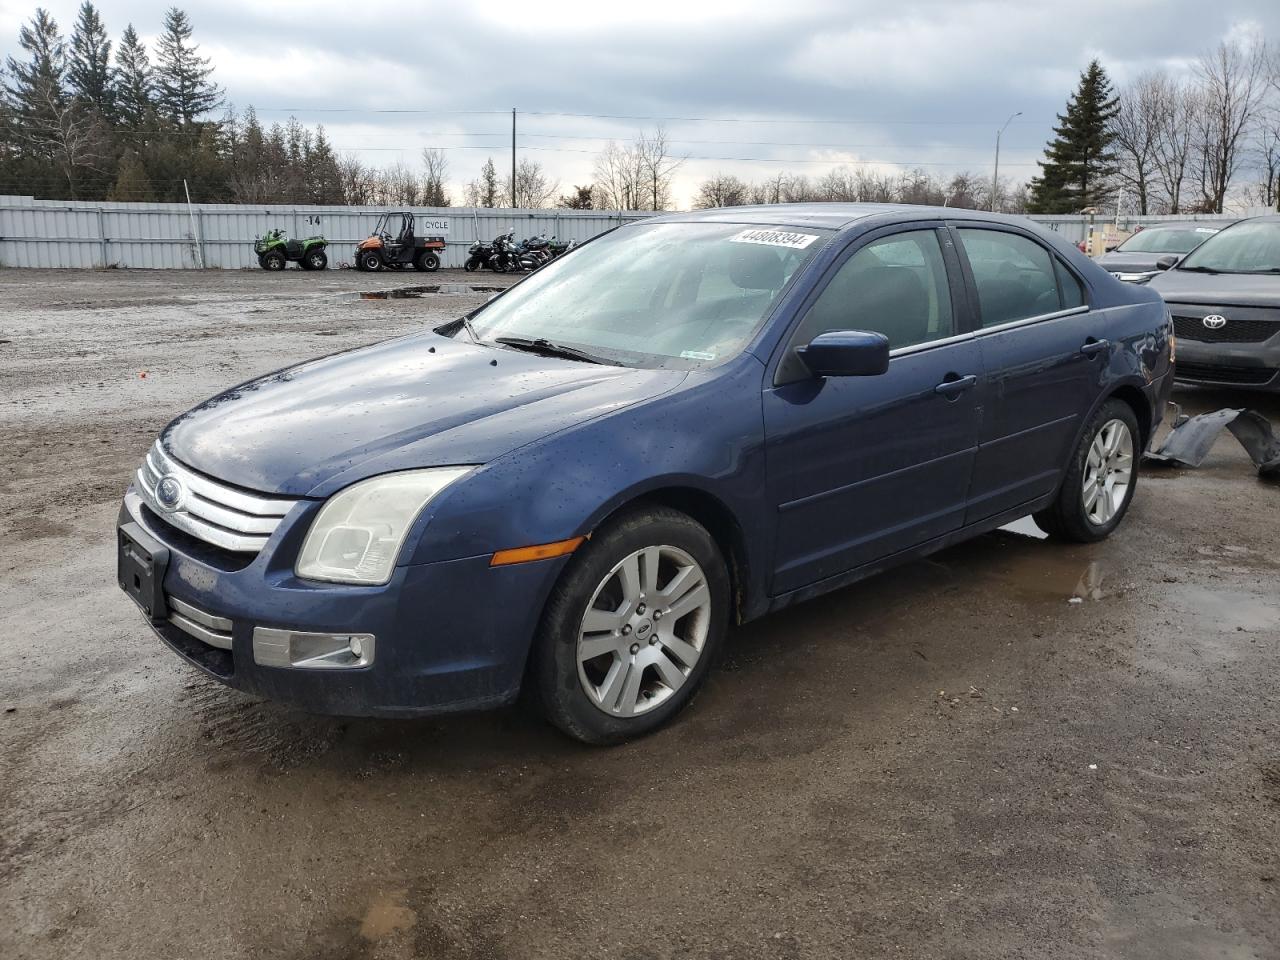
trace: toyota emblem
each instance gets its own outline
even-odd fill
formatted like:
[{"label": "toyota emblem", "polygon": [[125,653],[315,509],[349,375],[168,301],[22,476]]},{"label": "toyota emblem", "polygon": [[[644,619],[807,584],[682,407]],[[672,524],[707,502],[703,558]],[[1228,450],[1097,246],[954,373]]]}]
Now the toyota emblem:
[{"label": "toyota emblem", "polygon": [[1223,315],[1212,314],[1204,317],[1202,321],[1203,325],[1209,329],[1220,329],[1226,325],[1227,320]]},{"label": "toyota emblem", "polygon": [[158,503],[162,508],[168,511],[177,510],[181,504],[184,496],[184,488],[181,482],[176,476],[166,475],[160,479],[155,488],[155,496]]}]

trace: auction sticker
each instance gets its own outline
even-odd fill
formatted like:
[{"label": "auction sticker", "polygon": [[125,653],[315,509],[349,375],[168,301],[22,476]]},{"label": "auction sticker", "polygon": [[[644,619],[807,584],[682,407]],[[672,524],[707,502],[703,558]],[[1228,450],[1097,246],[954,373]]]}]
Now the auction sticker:
[{"label": "auction sticker", "polygon": [[818,236],[800,233],[763,229],[747,229],[730,238],[731,242],[760,244],[801,249],[805,248],[818,238]]}]

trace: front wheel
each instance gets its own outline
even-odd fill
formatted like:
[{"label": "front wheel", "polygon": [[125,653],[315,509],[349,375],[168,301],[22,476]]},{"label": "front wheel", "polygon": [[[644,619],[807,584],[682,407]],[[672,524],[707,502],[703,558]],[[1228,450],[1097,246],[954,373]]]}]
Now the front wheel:
[{"label": "front wheel", "polygon": [[728,627],[730,588],[726,564],[712,536],[691,517],[668,508],[656,507],[633,512],[599,530],[575,553],[551,595],[535,644],[531,677],[545,716],[565,733],[588,744],[612,744],[643,735],[664,724],[689,703],[707,675]]},{"label": "front wheel", "polygon": [[284,269],[286,265],[285,257],[278,251],[270,251],[260,257],[260,264],[263,269],[270,271],[280,271]]},{"label": "front wheel", "polygon": [[1055,502],[1033,516],[1037,523],[1046,533],[1059,539],[1077,542],[1096,542],[1110,535],[1122,520],[1132,500],[1138,479],[1140,432],[1133,409],[1123,401],[1112,399],[1105,402],[1090,421],[1073,456]]},{"label": "front wheel", "polygon": [[362,269],[368,271],[379,271],[383,266],[381,258],[377,252],[365,252],[360,255],[358,262]]},{"label": "front wheel", "polygon": [[501,257],[495,257],[490,261],[490,265],[493,272],[501,274],[506,272],[507,266],[505,258]]},{"label": "front wheel", "polygon": [[475,272],[481,265],[480,258],[472,256],[467,259],[464,264],[464,270],[467,272]]}]

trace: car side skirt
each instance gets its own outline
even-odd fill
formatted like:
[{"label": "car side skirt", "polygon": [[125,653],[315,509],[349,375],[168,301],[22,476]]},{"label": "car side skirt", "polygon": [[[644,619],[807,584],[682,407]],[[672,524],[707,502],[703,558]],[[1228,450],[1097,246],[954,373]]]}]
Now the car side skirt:
[{"label": "car side skirt", "polygon": [[963,527],[908,549],[881,558],[845,572],[771,598],[761,614],[775,612],[789,606],[853,584],[883,571],[910,561],[924,557],[961,542],[991,531],[1036,512],[1050,505],[1058,494],[1053,493],[1019,505],[1004,512]]}]

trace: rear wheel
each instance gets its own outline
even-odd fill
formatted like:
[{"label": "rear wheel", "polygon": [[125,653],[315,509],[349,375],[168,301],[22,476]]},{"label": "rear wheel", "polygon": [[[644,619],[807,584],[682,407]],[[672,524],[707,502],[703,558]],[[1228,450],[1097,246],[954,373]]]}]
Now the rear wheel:
[{"label": "rear wheel", "polygon": [[286,261],[284,255],[278,251],[269,251],[260,257],[260,263],[263,268],[270,271],[279,271],[284,269],[286,265]]},{"label": "rear wheel", "polygon": [[1060,539],[1078,542],[1094,542],[1104,539],[1120,524],[1131,502],[1138,480],[1140,432],[1134,412],[1126,402],[1114,399],[1106,401],[1090,421],[1074,454],[1055,502],[1049,507],[1035,514],[1036,523],[1047,533]]},{"label": "rear wheel", "polygon": [[326,269],[328,264],[327,255],[324,250],[314,250],[307,253],[302,260],[303,267],[310,270],[322,270]]},{"label": "rear wheel", "polygon": [[634,512],[600,530],[576,553],[552,593],[536,642],[531,676],[546,718],[572,737],[593,744],[617,743],[649,732],[666,723],[690,702],[705,678],[726,632],[730,610],[728,573],[722,555],[708,532],[684,513],[659,507]]},{"label": "rear wheel", "polygon": [[420,272],[435,272],[439,267],[439,259],[434,253],[426,251],[418,255],[414,263],[414,268]]},{"label": "rear wheel", "polygon": [[376,252],[372,251],[367,251],[360,254],[358,261],[360,267],[365,270],[370,271],[377,271],[381,269],[383,265],[380,255]]}]

